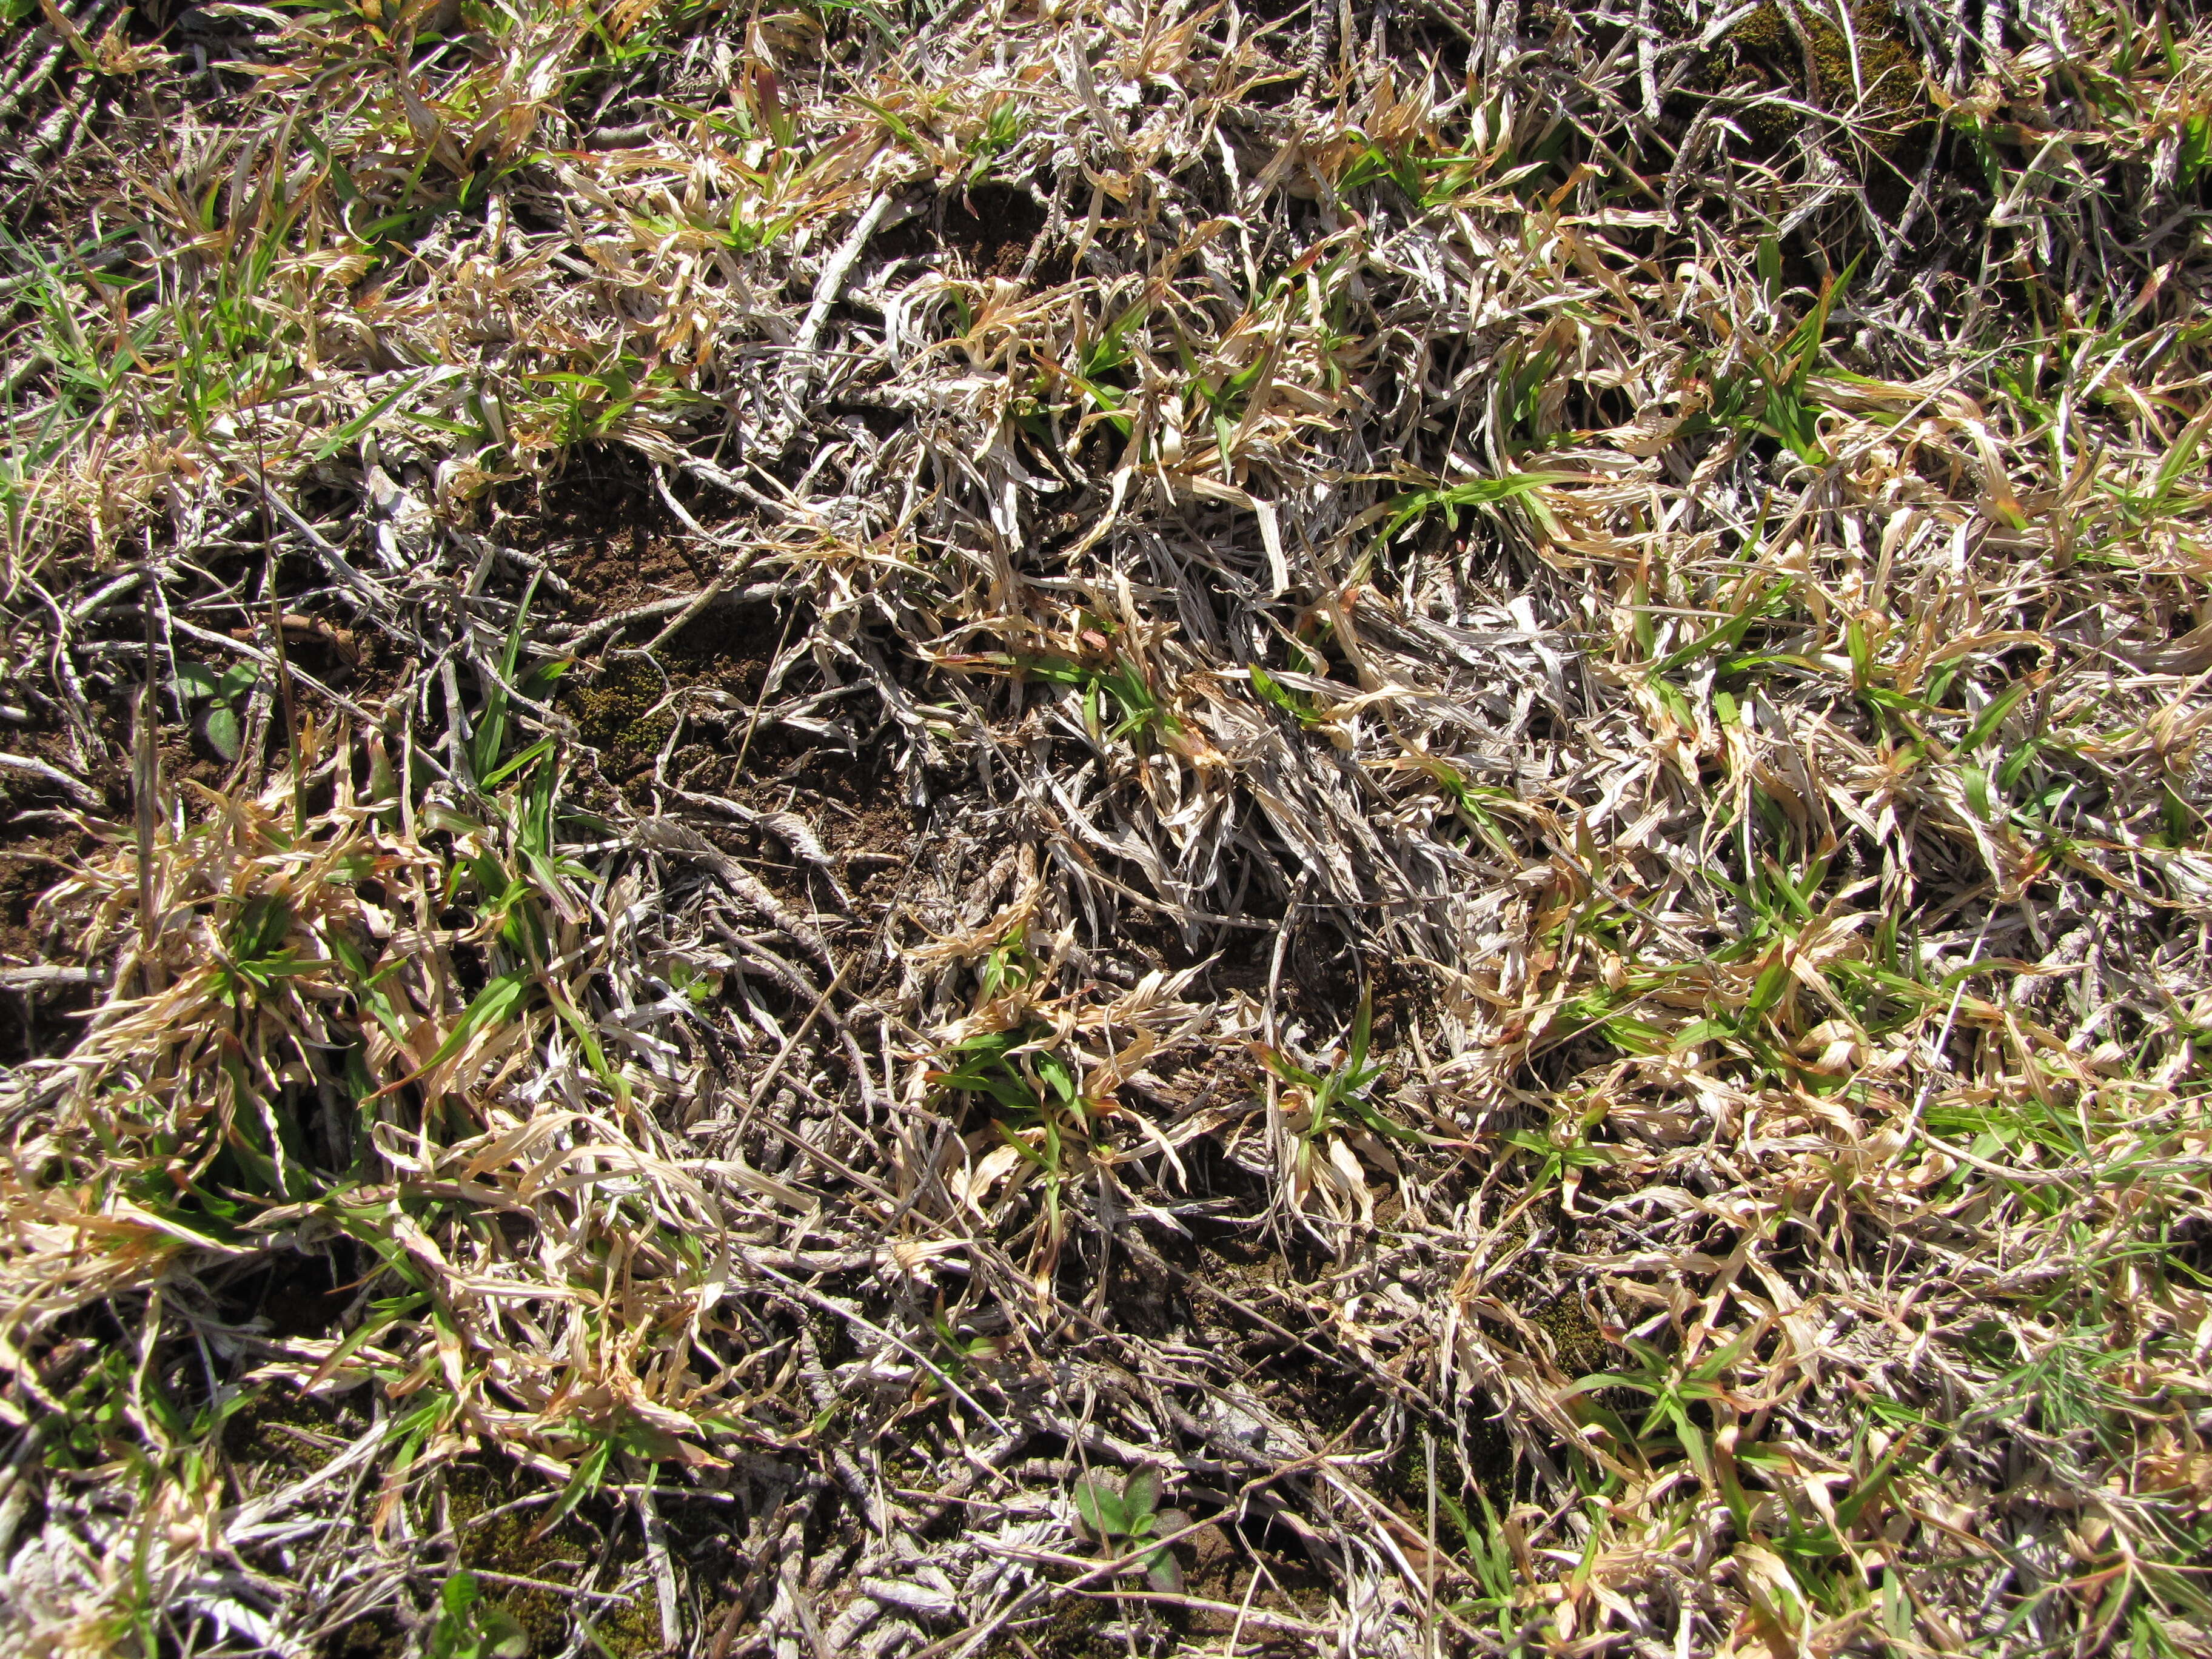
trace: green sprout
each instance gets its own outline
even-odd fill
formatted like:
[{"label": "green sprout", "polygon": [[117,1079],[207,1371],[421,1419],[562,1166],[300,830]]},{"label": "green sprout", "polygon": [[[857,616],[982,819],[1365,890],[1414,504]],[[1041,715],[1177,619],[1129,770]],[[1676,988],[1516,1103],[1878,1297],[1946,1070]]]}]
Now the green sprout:
[{"label": "green sprout", "polygon": [[1340,1121],[1350,1118],[1378,1135],[1418,1145],[1425,1137],[1392,1121],[1369,1100],[1366,1091],[1382,1077],[1384,1067],[1368,1063],[1371,1020],[1370,999],[1364,994],[1349,1037],[1343,1063],[1325,1074],[1302,1066],[1275,1048],[1260,1046],[1259,1058],[1280,1080],[1304,1088],[1311,1101],[1311,1118],[1302,1136],[1309,1144],[1316,1142]]},{"label": "green sprout", "polygon": [[990,107],[981,129],[965,148],[973,160],[965,181],[971,186],[988,178],[995,161],[1018,141],[1027,125],[1011,98],[1001,98]]},{"label": "green sprout", "polygon": [[197,718],[203,737],[226,763],[236,761],[242,747],[241,711],[246,699],[260,678],[259,665],[251,662],[240,663],[218,674],[206,665],[195,661],[179,662],[174,683],[180,699],[200,711]]},{"label": "green sprout", "polygon": [[485,1597],[477,1575],[460,1570],[447,1578],[441,1589],[438,1616],[428,1648],[432,1659],[520,1659],[530,1651],[529,1638],[520,1625],[501,1603]]},{"label": "green sprout", "polygon": [[1140,1555],[1139,1564],[1154,1591],[1178,1595],[1184,1586],[1180,1567],[1169,1544],[1152,1541],[1188,1528],[1190,1518],[1180,1510],[1160,1510],[1157,1507],[1162,1481],[1157,1470],[1143,1469],[1129,1473],[1116,1492],[1103,1475],[1086,1475],[1075,1485],[1074,1498],[1083,1534],[1112,1558]]}]

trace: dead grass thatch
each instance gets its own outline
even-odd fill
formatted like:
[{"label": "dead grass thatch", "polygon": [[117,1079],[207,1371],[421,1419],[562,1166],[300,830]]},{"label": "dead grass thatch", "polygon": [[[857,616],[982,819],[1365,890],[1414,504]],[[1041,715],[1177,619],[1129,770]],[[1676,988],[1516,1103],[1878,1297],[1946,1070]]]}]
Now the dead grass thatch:
[{"label": "dead grass thatch", "polygon": [[1206,6],[341,0],[139,9],[41,0],[6,71],[0,597],[0,998],[26,1019],[0,1078],[0,1620],[29,1653],[918,1655],[2199,1653],[2208,1646],[2207,962],[2206,210],[2212,54],[2191,22],[2115,5]]}]

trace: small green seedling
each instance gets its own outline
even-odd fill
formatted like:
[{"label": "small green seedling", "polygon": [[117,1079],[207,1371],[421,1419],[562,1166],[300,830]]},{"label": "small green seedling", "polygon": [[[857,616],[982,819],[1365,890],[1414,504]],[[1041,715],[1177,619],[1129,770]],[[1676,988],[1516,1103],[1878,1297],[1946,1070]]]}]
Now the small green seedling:
[{"label": "small green seedling", "polygon": [[963,1335],[945,1312],[940,1297],[939,1308],[930,1316],[931,1329],[948,1357],[944,1369],[953,1377],[963,1376],[974,1363],[996,1358],[1002,1350],[1002,1343],[993,1336],[983,1334]]},{"label": "small green seedling", "polygon": [[218,956],[215,982],[216,995],[226,1006],[237,1006],[271,994],[281,979],[306,971],[311,964],[300,961],[298,951],[286,945],[295,916],[290,900],[282,894],[264,894],[247,900],[224,930],[223,948]]},{"label": "small green seedling", "polygon": [[1034,964],[1029,957],[1026,926],[1018,926],[987,955],[978,979],[985,1000],[995,1000],[1027,985],[1034,975]]},{"label": "small green seedling", "polygon": [[198,725],[208,743],[225,762],[235,762],[242,744],[241,714],[245,700],[260,677],[259,665],[251,662],[236,665],[218,675],[205,664],[184,660],[177,665],[176,685],[179,696],[187,705],[199,708]]},{"label": "small green seedling", "polygon": [[1316,1142],[1332,1128],[1349,1118],[1376,1134],[1416,1145],[1425,1139],[1420,1133],[1395,1122],[1370,1101],[1366,1091],[1383,1077],[1384,1066],[1369,1063],[1372,1003],[1364,993],[1351,1030],[1343,1063],[1325,1075],[1300,1066],[1282,1052],[1263,1044],[1253,1045],[1258,1058],[1282,1081],[1304,1087],[1311,1097],[1311,1120],[1303,1135],[1308,1143]]},{"label": "small green seedling", "polygon": [[441,1590],[439,1614],[428,1649],[432,1659],[521,1659],[530,1652],[531,1642],[520,1623],[501,1603],[485,1598],[477,1575],[459,1570],[447,1579]]},{"label": "small green seedling", "polygon": [[1554,472],[1528,472],[1471,479],[1456,484],[1411,490],[1398,495],[1388,503],[1392,514],[1378,540],[1388,544],[1409,525],[1433,512],[1443,512],[1449,531],[1458,532],[1460,510],[1465,508],[1477,514],[1492,514],[1506,503],[1520,500],[1548,534],[1558,535],[1558,526],[1535,492],[1549,485],[1575,482],[1574,475]]},{"label": "small green seedling", "polygon": [[1105,1475],[1086,1475],[1076,1484],[1074,1498],[1084,1534],[1111,1558],[1142,1553],[1140,1565],[1152,1589],[1167,1594],[1180,1594],[1184,1583],[1170,1545],[1160,1542],[1146,1548],[1148,1541],[1170,1535],[1190,1526],[1189,1517],[1179,1510],[1157,1510],[1161,1481],[1157,1470],[1143,1469],[1128,1474],[1116,1493]]},{"label": "small green seedling", "polygon": [[1256,692],[1291,716],[1304,730],[1315,730],[1326,724],[1326,717],[1316,709],[1310,694],[1285,688],[1258,665],[1255,664],[1249,668],[1249,683]]},{"label": "small green seedling", "polygon": [[965,149],[972,161],[965,182],[971,187],[988,178],[994,162],[1013,147],[1023,134],[1026,124],[1012,98],[1002,98],[988,110],[981,130],[970,140]]},{"label": "small green seedling", "polygon": [[672,991],[686,999],[695,1006],[703,1006],[720,993],[722,976],[715,970],[702,969],[683,961],[673,961],[666,968],[663,975]]}]

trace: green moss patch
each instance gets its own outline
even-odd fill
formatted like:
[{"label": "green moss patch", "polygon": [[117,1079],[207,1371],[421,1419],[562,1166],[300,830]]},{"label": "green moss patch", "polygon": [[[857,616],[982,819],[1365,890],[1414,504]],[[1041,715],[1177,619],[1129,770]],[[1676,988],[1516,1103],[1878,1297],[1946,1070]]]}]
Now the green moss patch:
[{"label": "green moss patch", "polygon": [[[1748,68],[1764,78],[1771,88],[1831,114],[1850,117],[1856,135],[1874,155],[1893,167],[1916,165],[1925,152],[1936,113],[1927,88],[1926,71],[1907,26],[1887,3],[1862,3],[1850,13],[1856,49],[1855,77],[1853,40],[1827,18],[1801,9],[1796,30],[1778,4],[1764,5],[1729,33],[1726,43],[1738,70]],[[1739,124],[1771,154],[1779,153],[1802,128],[1805,117],[1784,106],[1765,104],[1742,111]],[[1719,82],[1739,82],[1741,75],[1724,74],[1713,77]],[[1884,169],[1868,167],[1869,179]]]},{"label": "green moss patch", "polygon": [[676,717],[672,710],[660,707],[670,688],[659,672],[649,663],[632,657],[611,663],[591,683],[574,685],[564,699],[586,744],[623,768],[652,759],[675,728]]},{"label": "green moss patch", "polygon": [[[608,1593],[641,1553],[633,1525],[626,1529],[613,1513],[586,1518],[586,1510],[610,1510],[606,1504],[587,1503],[540,1535],[548,1507],[541,1503],[501,1512],[502,1504],[543,1487],[477,1464],[460,1464],[447,1473],[447,1510],[459,1545],[459,1565],[472,1571],[538,1580],[547,1585],[575,1586],[595,1563],[608,1563],[592,1587]],[[619,1603],[488,1578],[483,1590],[522,1626],[535,1656],[563,1652],[583,1620],[589,1621],[599,1650],[621,1659],[660,1650],[658,1613],[645,1595],[633,1596]]]}]

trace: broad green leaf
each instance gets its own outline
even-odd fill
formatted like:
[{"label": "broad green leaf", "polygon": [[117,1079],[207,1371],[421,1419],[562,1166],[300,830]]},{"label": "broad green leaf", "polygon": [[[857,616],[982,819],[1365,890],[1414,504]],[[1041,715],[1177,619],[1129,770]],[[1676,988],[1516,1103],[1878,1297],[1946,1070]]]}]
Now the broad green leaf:
[{"label": "broad green leaf", "polygon": [[611,1067],[588,1018],[562,993],[549,987],[549,1000],[557,1014],[567,1023],[584,1050],[592,1070],[626,1108],[631,1097],[629,1081]]},{"label": "broad green leaf", "polygon": [[2030,688],[2024,681],[2008,688],[1991,702],[1977,717],[1960,740],[1957,751],[1962,755],[1973,753],[1992,735],[2003,720],[2027,694]]},{"label": "broad green leaf", "polygon": [[374,424],[404,398],[421,389],[430,380],[452,373],[447,368],[433,367],[406,381],[367,410],[337,428],[310,453],[313,460],[324,461],[367,433]]},{"label": "broad green leaf", "polygon": [[1148,1517],[1157,1506],[1161,1485],[1159,1474],[1156,1470],[1147,1468],[1133,1472],[1127,1476],[1123,1487],[1124,1510],[1127,1517],[1133,1521]]},{"label": "broad green leaf", "polygon": [[225,762],[234,762],[238,758],[242,744],[242,735],[238,714],[226,704],[217,704],[209,709],[204,721],[204,732],[210,744]]},{"label": "broad green leaf", "polygon": [[2190,115],[2185,122],[2177,168],[2177,185],[2181,194],[2191,193],[2212,158],[2212,119],[2202,112]]},{"label": "broad green leaf", "polygon": [[1782,264],[1778,240],[1771,235],[1759,240],[1756,254],[1756,264],[1760,280],[1770,302],[1778,299],[1782,291]]},{"label": "broad green leaf", "polygon": [[1086,1476],[1077,1482],[1073,1495],[1079,1515],[1091,1534],[1101,1540],[1127,1534],[1127,1515],[1121,1498],[1108,1488],[1102,1476]]},{"label": "broad green leaf", "polygon": [[490,1659],[526,1659],[532,1646],[526,1630],[503,1604],[488,1601],[481,1606],[477,1620],[481,1651]]},{"label": "broad green leaf", "polygon": [[1305,698],[1285,689],[1261,666],[1255,665],[1249,670],[1250,681],[1255,691],[1293,718],[1303,727],[1311,728],[1322,722]]},{"label": "broad green leaf", "polygon": [[[483,780],[497,768],[504,746],[509,702],[508,687],[514,683],[528,612],[542,572],[533,572],[519,605],[506,641],[496,677],[487,693],[484,710],[480,717],[471,748],[471,769],[476,779]],[[480,781],[479,787],[489,786]]]},{"label": "broad green leaf", "polygon": [[1146,1557],[1145,1563],[1147,1581],[1153,1590],[1165,1594],[1180,1595],[1185,1584],[1178,1563],[1170,1547],[1162,1546],[1153,1550]]},{"label": "broad green leaf", "polygon": [[1963,765],[1959,769],[1963,789],[1970,806],[1978,818],[1986,823],[1992,819],[1991,798],[1987,775],[1978,766]]},{"label": "broad green leaf", "polygon": [[1450,525],[1455,529],[1457,507],[1490,507],[1527,495],[1545,486],[1570,481],[1571,475],[1557,473],[1516,473],[1501,477],[1474,479],[1451,486],[1416,490],[1401,494],[1389,503],[1392,514],[1379,538],[1388,544],[1413,520],[1433,510],[1443,510]]},{"label": "broad green leaf", "polygon": [[1151,300],[1146,296],[1129,307],[1085,353],[1079,373],[1088,381],[1128,363],[1132,355],[1127,337],[1150,315]]},{"label": "broad green leaf", "polygon": [[615,1446],[613,1440],[603,1438],[581,1459],[559,1498],[542,1522],[531,1532],[532,1540],[544,1537],[584,1500],[595,1493],[602,1483]]},{"label": "broad green leaf", "polygon": [[489,791],[534,761],[551,753],[554,740],[548,737],[538,740],[498,765],[481,781],[480,787]]},{"label": "broad green leaf", "polygon": [[459,1636],[482,1595],[479,1582],[474,1573],[463,1570],[451,1574],[440,1590],[440,1626],[432,1644],[434,1653],[451,1652],[453,1639]]},{"label": "broad green leaf", "polygon": [[1778,949],[1771,962],[1761,971],[1755,982],[1747,1006],[1747,1012],[1759,1012],[1773,1006],[1781,1000],[1790,975],[1790,969],[1784,952]]},{"label": "broad green leaf", "polygon": [[1751,626],[1772,612],[1794,586],[1796,579],[1784,577],[1771,589],[1749,592],[1741,611],[1698,637],[1673,650],[1652,667],[1653,674],[1668,674],[1716,647],[1733,649],[1740,644]]}]

